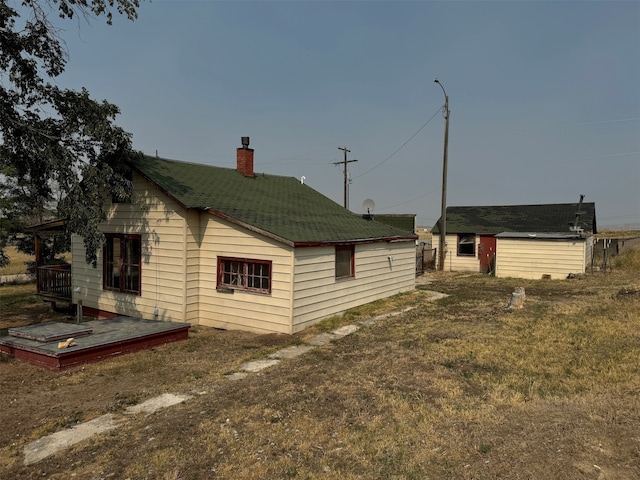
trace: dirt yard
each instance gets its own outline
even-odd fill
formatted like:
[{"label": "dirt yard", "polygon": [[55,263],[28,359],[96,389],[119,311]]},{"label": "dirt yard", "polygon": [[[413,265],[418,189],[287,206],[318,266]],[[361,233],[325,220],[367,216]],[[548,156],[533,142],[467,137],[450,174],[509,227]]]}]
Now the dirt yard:
[{"label": "dirt yard", "polygon": [[[355,310],[295,336],[263,335],[192,327],[189,340],[57,373],[12,360],[0,359],[0,478],[18,479],[290,479],[614,479],[640,479],[640,280],[637,272],[617,272],[561,281],[528,281],[434,274],[413,292]],[[23,447],[31,441],[110,412],[114,413],[163,393],[188,394],[192,399],[148,416],[137,414],[117,429],[85,441],[33,465],[23,466]],[[267,358],[268,354],[287,345],[301,344],[322,331],[367,320],[372,316],[409,307],[413,309],[366,327],[349,336],[235,382],[227,378],[246,360]],[[40,302],[24,308],[31,293],[3,290],[0,328],[61,318],[58,313],[49,317]],[[516,311],[503,309],[515,286],[526,287],[525,307]],[[432,302],[426,288],[450,295]]]}]

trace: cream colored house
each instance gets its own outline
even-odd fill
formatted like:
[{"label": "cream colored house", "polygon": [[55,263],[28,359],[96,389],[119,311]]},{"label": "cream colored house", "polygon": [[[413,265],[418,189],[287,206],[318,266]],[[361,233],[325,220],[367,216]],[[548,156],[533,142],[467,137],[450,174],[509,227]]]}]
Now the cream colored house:
[{"label": "cream colored house", "polygon": [[[528,205],[461,207],[447,207],[447,219],[444,270],[490,273],[496,276],[533,279],[548,278],[566,278],[571,275],[584,273],[591,262],[593,250],[593,234],[597,233],[596,228],[595,203],[580,203]],[[440,219],[433,229],[434,239],[440,235]]]},{"label": "cream colored house", "polygon": [[86,264],[82,239],[73,237],[73,303],[82,302],[84,313],[103,317],[121,315],[259,332],[295,333],[316,322],[354,307],[412,289],[415,281],[415,235],[355,215],[295,178],[253,173],[253,153],[247,144],[237,150],[237,169],[230,169],[143,156],[131,165],[134,200],[130,203],[107,202],[107,221],[100,227],[106,240],[96,268]]}]

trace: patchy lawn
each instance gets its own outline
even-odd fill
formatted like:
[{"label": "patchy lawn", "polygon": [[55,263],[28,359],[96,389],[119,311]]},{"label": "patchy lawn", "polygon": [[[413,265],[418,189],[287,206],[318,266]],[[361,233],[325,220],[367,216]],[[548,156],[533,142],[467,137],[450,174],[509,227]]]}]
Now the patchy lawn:
[{"label": "patchy lawn", "polygon": [[[0,360],[0,402],[3,422],[0,432],[0,478],[237,479],[455,479],[640,479],[640,280],[637,272],[616,271],[567,281],[532,281],[432,273],[432,283],[413,292],[354,311],[294,336],[262,335],[194,327],[188,340],[55,374],[17,361]],[[116,412],[164,392],[192,394],[192,400],[147,416],[134,416],[122,427],[82,443],[29,467],[22,466],[22,449],[29,441],[106,413]],[[351,335],[236,382],[225,378],[246,360],[261,358],[284,346],[300,343],[320,331],[407,307],[414,309],[363,328]],[[503,308],[516,286],[526,287],[525,308],[508,311]],[[429,302],[424,287],[450,294],[447,298]]]}]

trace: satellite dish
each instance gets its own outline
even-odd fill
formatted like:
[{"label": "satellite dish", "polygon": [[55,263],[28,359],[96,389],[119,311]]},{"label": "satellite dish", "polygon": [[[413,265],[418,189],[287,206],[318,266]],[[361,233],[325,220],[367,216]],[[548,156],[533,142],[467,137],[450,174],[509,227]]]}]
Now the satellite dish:
[{"label": "satellite dish", "polygon": [[375,208],[375,202],[371,199],[365,199],[362,205],[363,210],[368,214],[372,214],[371,213]]}]

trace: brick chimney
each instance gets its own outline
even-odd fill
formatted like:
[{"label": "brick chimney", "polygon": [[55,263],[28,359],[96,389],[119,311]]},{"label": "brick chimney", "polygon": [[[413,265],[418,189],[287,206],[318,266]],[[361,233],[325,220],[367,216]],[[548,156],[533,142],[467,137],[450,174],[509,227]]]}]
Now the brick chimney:
[{"label": "brick chimney", "polygon": [[242,147],[237,149],[237,170],[241,173],[246,177],[254,177],[254,150],[249,148],[249,137],[241,137]]}]

